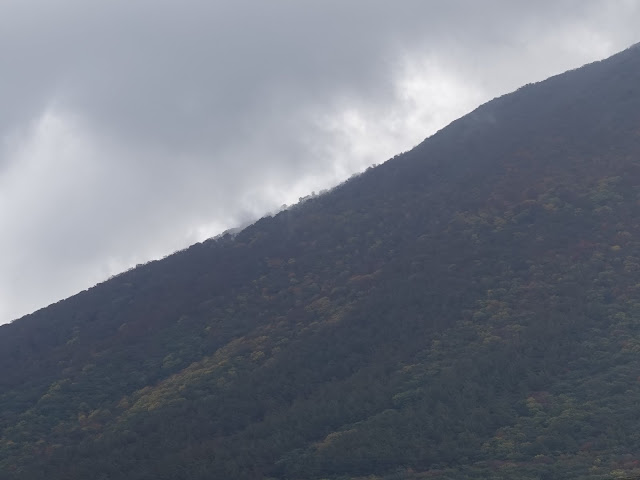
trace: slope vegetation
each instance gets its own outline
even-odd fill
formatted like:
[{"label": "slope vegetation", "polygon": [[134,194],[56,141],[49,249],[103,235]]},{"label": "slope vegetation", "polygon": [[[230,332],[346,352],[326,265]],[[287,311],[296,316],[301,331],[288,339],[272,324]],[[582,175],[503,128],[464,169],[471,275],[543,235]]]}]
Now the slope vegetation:
[{"label": "slope vegetation", "polygon": [[482,106],[416,147],[322,195],[257,223],[237,234],[210,240],[118,276],[91,289],[0,328],[0,470],[4,479],[125,479],[498,478],[611,478],[640,474],[640,74],[640,48],[633,47],[614,57],[521,89]]}]

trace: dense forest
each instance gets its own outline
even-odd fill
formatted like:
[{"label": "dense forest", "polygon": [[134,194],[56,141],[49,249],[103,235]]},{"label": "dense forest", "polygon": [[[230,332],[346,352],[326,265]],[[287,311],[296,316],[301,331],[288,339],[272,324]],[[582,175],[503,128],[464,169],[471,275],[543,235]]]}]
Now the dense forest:
[{"label": "dense forest", "polygon": [[415,147],[325,193],[256,223],[238,233],[226,234],[117,276],[75,296],[0,328],[0,477],[7,480],[280,479],[481,479],[630,478],[640,475],[640,47],[636,46],[604,60],[523,88],[481,106]]}]

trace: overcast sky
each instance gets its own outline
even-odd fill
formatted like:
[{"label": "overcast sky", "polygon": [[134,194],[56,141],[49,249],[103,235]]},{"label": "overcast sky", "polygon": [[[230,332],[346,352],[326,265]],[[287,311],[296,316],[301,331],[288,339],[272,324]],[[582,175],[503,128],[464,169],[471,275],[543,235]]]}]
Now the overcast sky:
[{"label": "overcast sky", "polygon": [[281,0],[98,0],[0,0],[0,323],[6,322],[89,287],[131,266],[162,256],[297,201],[300,196],[331,186],[374,163],[379,163],[410,147],[480,104],[523,85],[605,57],[639,41],[640,1],[573,1]]}]

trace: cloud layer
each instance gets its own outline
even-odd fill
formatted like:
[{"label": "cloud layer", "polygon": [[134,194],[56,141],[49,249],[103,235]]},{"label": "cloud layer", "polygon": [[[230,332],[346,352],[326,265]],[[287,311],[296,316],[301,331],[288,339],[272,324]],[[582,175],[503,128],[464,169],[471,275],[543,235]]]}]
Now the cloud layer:
[{"label": "cloud layer", "polygon": [[5,0],[0,17],[0,64],[4,65],[0,95],[0,322],[8,321],[85,288],[136,263],[155,258],[255,218],[309,193],[332,185],[371,164],[381,162],[413,145],[480,103],[525,84],[606,56],[639,40],[640,5],[633,1],[476,2],[404,0],[392,3],[380,0],[297,2],[290,0],[257,1],[151,0],[91,2],[76,0]]}]

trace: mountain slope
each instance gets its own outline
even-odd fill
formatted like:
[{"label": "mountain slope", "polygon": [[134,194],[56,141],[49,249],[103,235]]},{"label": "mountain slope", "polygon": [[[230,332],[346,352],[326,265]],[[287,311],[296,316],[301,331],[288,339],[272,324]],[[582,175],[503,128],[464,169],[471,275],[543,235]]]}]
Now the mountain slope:
[{"label": "mountain slope", "polygon": [[639,472],[640,449],[640,197],[640,49],[636,46],[604,61],[566,73],[489,102],[409,151],[323,195],[255,224],[236,235],[204,242],[160,261],[144,265],[0,329],[0,469],[8,479],[48,479],[309,478],[375,476],[394,478],[602,478]]}]

